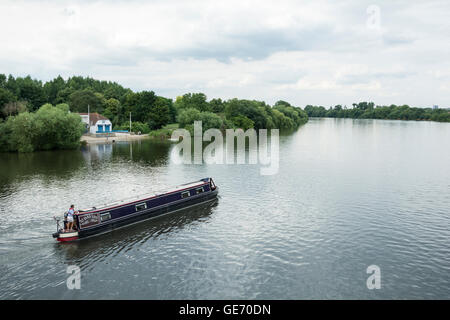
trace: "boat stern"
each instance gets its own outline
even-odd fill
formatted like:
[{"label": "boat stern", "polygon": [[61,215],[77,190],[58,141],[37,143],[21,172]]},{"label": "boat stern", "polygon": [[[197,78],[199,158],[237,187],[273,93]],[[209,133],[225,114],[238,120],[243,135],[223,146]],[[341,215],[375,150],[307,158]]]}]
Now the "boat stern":
[{"label": "boat stern", "polygon": [[56,238],[57,241],[62,242],[72,241],[77,240],[79,239],[78,232],[76,231],[70,232],[66,232],[61,231],[53,233],[53,238]]}]

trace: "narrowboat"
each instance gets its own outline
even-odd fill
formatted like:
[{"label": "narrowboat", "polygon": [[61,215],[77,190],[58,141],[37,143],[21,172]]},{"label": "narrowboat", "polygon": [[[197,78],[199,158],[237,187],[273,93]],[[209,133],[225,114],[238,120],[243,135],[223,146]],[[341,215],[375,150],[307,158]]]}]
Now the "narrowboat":
[{"label": "narrowboat", "polygon": [[59,242],[74,241],[106,233],[116,229],[146,220],[171,213],[211,201],[216,199],[218,192],[218,188],[215,184],[212,178],[205,178],[198,181],[181,185],[166,191],[159,192],[138,197],[132,200],[124,200],[99,207],[93,207],[89,209],[76,211],[74,215],[74,226],[72,231],[65,230],[65,221],[62,229],[59,225],[60,219],[55,218],[57,225],[57,232],[52,234]]}]

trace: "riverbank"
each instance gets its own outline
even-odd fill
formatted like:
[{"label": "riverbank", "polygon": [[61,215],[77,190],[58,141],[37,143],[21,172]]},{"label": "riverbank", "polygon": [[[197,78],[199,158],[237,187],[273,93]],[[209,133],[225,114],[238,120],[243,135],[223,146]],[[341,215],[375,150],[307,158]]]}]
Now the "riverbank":
[{"label": "riverbank", "polygon": [[149,134],[143,134],[139,135],[126,133],[118,133],[113,136],[101,136],[83,135],[80,139],[81,143],[91,144],[102,143],[111,143],[119,141],[135,141],[139,140],[148,139],[149,138]]},{"label": "riverbank", "polygon": [[157,130],[153,130],[148,133],[137,135],[139,134],[121,133],[114,133],[113,136],[96,136],[87,134],[82,136],[80,139],[81,143],[91,144],[100,143],[110,143],[118,141],[133,141],[147,139],[151,139],[170,140],[173,131],[179,128],[179,124],[176,123],[166,125],[162,128]]}]

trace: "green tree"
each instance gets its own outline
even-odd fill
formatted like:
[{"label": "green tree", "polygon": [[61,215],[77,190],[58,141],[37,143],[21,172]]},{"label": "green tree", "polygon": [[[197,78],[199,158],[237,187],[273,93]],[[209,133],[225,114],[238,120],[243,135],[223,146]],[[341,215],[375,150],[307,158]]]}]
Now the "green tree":
[{"label": "green tree", "polygon": [[145,123],[149,122],[151,116],[154,109],[155,105],[157,99],[155,93],[152,91],[143,91],[129,96],[129,100],[133,119],[139,122]]},{"label": "green tree", "polygon": [[233,118],[241,115],[246,117],[253,121],[255,129],[268,129],[272,126],[268,123],[268,116],[265,110],[265,104],[258,101],[231,99],[226,102],[225,110],[225,114],[228,119],[233,119]]},{"label": "green tree", "polygon": [[275,107],[282,106],[287,107],[291,107],[290,103],[287,102],[282,100],[280,100],[276,102],[274,106]]},{"label": "green tree", "polygon": [[157,97],[155,103],[151,107],[148,114],[149,118],[148,123],[149,127],[153,130],[162,128],[165,125],[173,121],[173,117],[175,116],[175,111],[171,99],[161,97]]},{"label": "green tree", "polygon": [[[0,110],[2,110],[7,103],[9,103],[17,101],[17,99],[12,92],[6,89],[0,87]],[[1,116],[4,117],[6,116],[5,113],[1,113]]]},{"label": "green tree", "polygon": [[215,113],[223,113],[225,110],[225,104],[220,98],[218,99],[213,99],[209,102],[210,110]]},{"label": "green tree", "polygon": [[206,95],[202,93],[186,93],[188,94],[184,94],[181,98],[177,98],[175,104],[175,105],[178,110],[185,109],[193,108],[198,110],[201,111],[211,111],[209,104],[208,104]]},{"label": "green tree", "polygon": [[44,104],[35,114],[35,119],[34,117],[36,132],[33,141],[34,149],[39,150],[64,149],[76,148],[79,144],[79,140],[84,130],[84,126],[79,115],[77,114],[69,113],[68,104],[60,104],[55,107],[50,104]]},{"label": "green tree", "polygon": [[241,115],[237,116],[232,119],[232,122],[235,127],[243,129],[244,131],[246,130],[254,127],[254,122],[250,119],[245,116]]},{"label": "green tree", "polygon": [[12,125],[11,121],[3,121],[3,119],[0,119],[0,152],[4,152],[15,151],[13,146],[11,137],[12,135]]},{"label": "green tree", "polygon": [[189,109],[184,109],[179,112],[177,119],[181,128],[186,128],[193,133],[193,127],[194,121],[202,121],[202,127],[203,131],[213,128],[221,129],[223,125],[223,120],[217,115],[211,112],[202,112],[195,108],[187,108]]},{"label": "green tree", "polygon": [[89,107],[89,111],[92,112],[103,113],[104,107],[104,103],[105,103],[104,99],[101,95],[97,94],[91,89],[80,89],[82,90],[77,90],[70,94],[68,98],[71,111],[76,112],[84,112],[84,113],[88,112],[88,105]]},{"label": "green tree", "polygon": [[18,91],[17,95],[19,100],[23,100],[28,102],[30,106],[30,110],[34,111],[38,109],[41,105],[45,103],[47,99],[44,92],[43,86],[41,81],[30,79],[32,77],[28,76],[24,78],[16,78],[15,83],[16,91]]},{"label": "green tree", "polygon": [[50,104],[44,104],[36,113],[24,112],[8,118],[7,122],[2,124],[0,130],[7,137],[0,140],[0,150],[5,151],[31,152],[35,150],[44,150],[59,149],[76,148],[79,144],[80,138],[84,130],[84,126],[79,115],[70,112],[67,104],[61,104],[55,107]]},{"label": "green tree", "polygon": [[122,121],[121,117],[122,115],[122,108],[119,100],[118,100],[114,98],[111,98],[105,101],[105,109],[103,113],[104,116],[111,120],[113,127],[118,126]]},{"label": "green tree", "polygon": [[26,102],[22,101],[12,101],[14,102],[9,102],[5,104],[1,110],[4,116],[7,117],[23,112],[28,111],[27,104]]},{"label": "green tree", "polygon": [[66,83],[63,78],[59,75],[58,77],[44,84],[43,89],[48,102],[52,104],[55,104],[67,101],[68,100],[62,100],[58,94],[66,88]]},{"label": "green tree", "polygon": [[10,134],[11,148],[12,150],[16,150],[20,152],[31,152],[35,150],[34,146],[33,141],[37,132],[35,122],[35,114],[33,113],[25,112],[13,117],[9,117],[7,125],[11,128],[11,136]]}]

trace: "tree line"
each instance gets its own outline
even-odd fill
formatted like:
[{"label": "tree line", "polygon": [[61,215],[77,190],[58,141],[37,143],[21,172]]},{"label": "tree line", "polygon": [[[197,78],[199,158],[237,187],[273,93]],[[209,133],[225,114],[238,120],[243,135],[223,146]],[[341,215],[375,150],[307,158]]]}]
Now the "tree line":
[{"label": "tree line", "polygon": [[129,113],[132,115],[132,130],[144,133],[163,128],[169,124],[178,123],[180,127],[192,130],[193,122],[199,120],[203,121],[203,129],[214,128],[224,129],[231,128],[255,129],[276,128],[283,130],[292,130],[308,121],[308,114],[300,108],[291,105],[285,101],[279,101],[271,106],[262,101],[237,99],[230,99],[226,101],[215,99],[208,101],[204,93],[188,93],[178,97],[174,100],[157,95],[152,91],[135,92],[114,82],[97,80],[89,77],[74,76],[65,80],[60,76],[45,83],[30,77],[16,77],[0,74],[0,151],[18,151],[23,152],[76,147],[84,129],[79,116],[75,113],[97,112],[110,119],[114,129],[129,129]]},{"label": "tree line", "polygon": [[277,101],[272,107],[263,101],[239,99],[235,98],[224,101],[220,99],[213,99],[208,102],[204,93],[188,93],[177,98],[174,104],[177,111],[177,121],[182,128],[192,129],[193,122],[201,119],[204,131],[210,128],[228,129],[226,128],[241,128],[245,130],[252,128],[257,129],[269,129],[292,130],[297,128],[308,121],[308,117],[305,111],[298,107],[294,107],[285,101]]},{"label": "tree line", "polygon": [[411,107],[407,105],[397,106],[398,105],[382,106],[377,106],[372,102],[362,102],[358,103],[353,103],[352,108],[342,107],[340,104],[333,107],[326,108],[322,106],[317,106],[307,105],[304,109],[309,117],[349,118],[358,119],[380,119],[403,120],[425,120],[443,122],[450,122],[450,110],[439,108],[421,108]]}]

